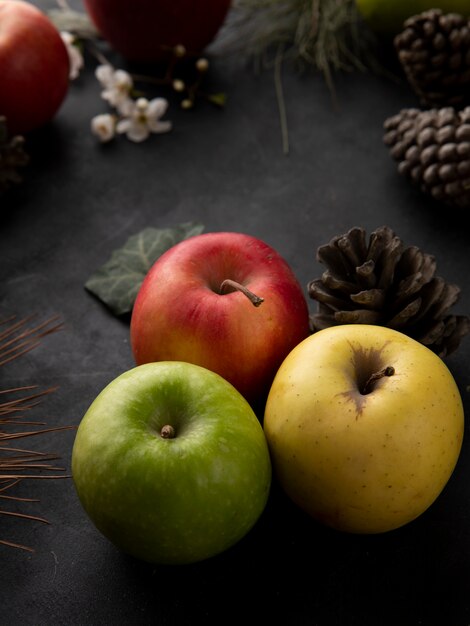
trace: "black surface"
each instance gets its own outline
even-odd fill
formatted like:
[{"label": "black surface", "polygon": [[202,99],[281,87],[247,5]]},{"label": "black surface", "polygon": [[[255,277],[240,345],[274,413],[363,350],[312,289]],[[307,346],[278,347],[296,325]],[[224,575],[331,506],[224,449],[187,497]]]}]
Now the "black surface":
[{"label": "black surface", "polygon": [[[290,155],[283,155],[273,75],[269,69],[259,75],[230,59],[213,59],[210,75],[211,86],[228,94],[228,106],[221,112],[203,101],[193,112],[181,112],[173,99],[167,117],[173,120],[174,130],[137,146],[123,138],[101,147],[89,131],[90,117],[105,110],[91,64],[72,88],[54,123],[27,138],[33,159],[24,184],[0,198],[0,303],[2,314],[61,316],[65,329],[45,339],[39,348],[1,370],[1,388],[32,384],[60,386],[35,412],[53,425],[76,425],[97,393],[115,376],[133,366],[127,321],[116,318],[84,289],[85,280],[131,235],[148,226],[164,227],[199,219],[208,231],[242,231],[262,238],[286,257],[303,285],[323,272],[315,257],[316,247],[357,224],[369,231],[388,223],[407,245],[415,244],[437,258],[439,274],[463,288],[455,313],[470,311],[469,240],[464,215],[433,203],[399,176],[382,140],[383,119],[416,102],[408,87],[370,74],[353,73],[336,77],[339,107],[335,109],[321,75],[299,75],[287,67],[282,72],[290,141]],[[78,502],[71,480],[35,482],[19,492],[41,499],[39,503],[27,505],[27,511],[48,517],[50,525],[0,517],[1,537],[34,546],[35,554],[0,546],[0,624],[46,625],[151,624],[182,626],[195,624],[262,623],[329,626],[466,625],[470,622],[470,450],[466,437],[457,468],[441,496],[418,520],[398,530],[380,536],[349,536],[320,527],[289,503],[275,487],[265,513],[249,535],[229,551],[204,563],[176,568],[151,566],[123,555],[94,529]],[[470,344],[468,337],[447,361],[469,412]],[[74,432],[53,433],[35,444],[38,448],[56,451],[69,471]]]}]

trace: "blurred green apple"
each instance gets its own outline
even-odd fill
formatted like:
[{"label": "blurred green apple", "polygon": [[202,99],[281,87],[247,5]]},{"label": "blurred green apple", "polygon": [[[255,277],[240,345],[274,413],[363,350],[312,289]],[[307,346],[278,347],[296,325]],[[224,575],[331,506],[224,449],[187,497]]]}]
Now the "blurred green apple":
[{"label": "blurred green apple", "polygon": [[266,440],[260,423],[246,400],[226,381],[218,375],[199,366],[181,362],[159,362],[139,366],[120,375],[101,392],[89,408],[79,426],[72,452],[72,473],[77,492],[85,510],[98,529],[120,549],[140,559],[155,563],[179,564],[200,561],[226,550],[237,542],[250,530],[264,510],[270,489],[271,467]]},{"label": "blurred green apple", "polygon": [[372,29],[379,35],[384,35],[392,39],[397,34],[402,31],[404,22],[409,17],[433,8],[441,9],[445,13],[459,13],[465,16],[470,15],[470,4],[469,0],[437,0],[434,3],[429,0],[356,0],[356,5],[360,13]]}]

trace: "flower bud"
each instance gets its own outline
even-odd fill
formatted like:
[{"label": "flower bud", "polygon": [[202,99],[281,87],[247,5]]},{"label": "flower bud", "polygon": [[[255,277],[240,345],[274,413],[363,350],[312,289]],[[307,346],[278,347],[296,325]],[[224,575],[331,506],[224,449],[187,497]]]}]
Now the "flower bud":
[{"label": "flower bud", "polygon": [[108,114],[101,114],[94,117],[91,122],[91,129],[93,134],[98,137],[99,140],[104,143],[110,141],[115,136],[115,132],[116,120],[114,115]]},{"label": "flower bud", "polygon": [[184,91],[185,87],[185,82],[180,79],[174,79],[172,83],[173,89],[178,92],[180,92]]},{"label": "flower bud", "polygon": [[177,44],[173,49],[174,55],[179,58],[181,58],[185,56],[186,54],[186,49],[184,45],[180,44]]},{"label": "flower bud", "polygon": [[196,67],[198,71],[202,73],[207,71],[209,67],[209,61],[205,58],[199,58],[196,63]]}]

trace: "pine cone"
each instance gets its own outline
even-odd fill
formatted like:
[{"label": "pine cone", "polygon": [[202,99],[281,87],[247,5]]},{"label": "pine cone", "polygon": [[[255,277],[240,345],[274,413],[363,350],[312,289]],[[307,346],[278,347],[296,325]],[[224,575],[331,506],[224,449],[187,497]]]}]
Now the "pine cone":
[{"label": "pine cone", "polygon": [[432,9],[405,20],[403,32],[395,37],[394,44],[407,79],[423,105],[434,107],[451,105],[456,106],[468,101],[470,94],[470,19],[455,13],[444,14],[440,9]]},{"label": "pine cone", "polygon": [[435,199],[456,207],[465,208],[470,207],[470,106],[459,112],[450,107],[425,111],[421,111],[415,108],[402,110],[399,114],[387,119],[384,124],[384,143],[389,146],[391,155],[398,163],[398,171],[419,185],[423,191],[432,195]]},{"label": "pine cone", "polygon": [[8,137],[6,122],[4,117],[0,115],[0,194],[12,185],[23,181],[18,172],[18,168],[26,166],[29,161],[29,157],[24,150],[24,138],[21,136]]},{"label": "pine cone", "polygon": [[367,244],[365,229],[358,227],[352,228],[348,233],[333,238],[329,243],[318,248],[317,260],[327,268],[320,279],[312,280],[308,285],[308,295],[318,302],[318,312],[309,317],[312,332],[335,325],[354,323],[372,324],[390,327],[410,336],[428,347],[443,358],[458,348],[461,340],[470,330],[470,317],[451,315],[449,310],[459,298],[460,290],[458,286],[447,283],[436,275],[436,262],[433,256],[424,253],[414,246],[406,247],[389,227],[384,226],[372,232]]}]

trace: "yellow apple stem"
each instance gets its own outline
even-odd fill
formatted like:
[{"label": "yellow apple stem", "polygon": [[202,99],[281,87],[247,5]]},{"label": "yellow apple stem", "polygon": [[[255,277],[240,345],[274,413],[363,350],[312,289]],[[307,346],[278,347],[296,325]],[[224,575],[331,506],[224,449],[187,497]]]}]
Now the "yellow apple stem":
[{"label": "yellow apple stem", "polygon": [[381,370],[372,374],[369,378],[365,384],[361,393],[364,395],[366,395],[372,391],[371,385],[376,381],[386,376],[388,377],[394,375],[395,371],[394,366],[387,366]]},{"label": "yellow apple stem", "polygon": [[263,298],[258,296],[241,284],[233,280],[229,279],[225,279],[220,286],[220,293],[222,294],[225,289],[229,287],[230,288],[239,291],[245,295],[252,303],[256,307],[260,306],[264,300]]},{"label": "yellow apple stem", "polygon": [[176,434],[175,430],[173,426],[169,424],[165,424],[161,429],[160,432],[160,436],[165,439],[170,439],[174,438]]}]

